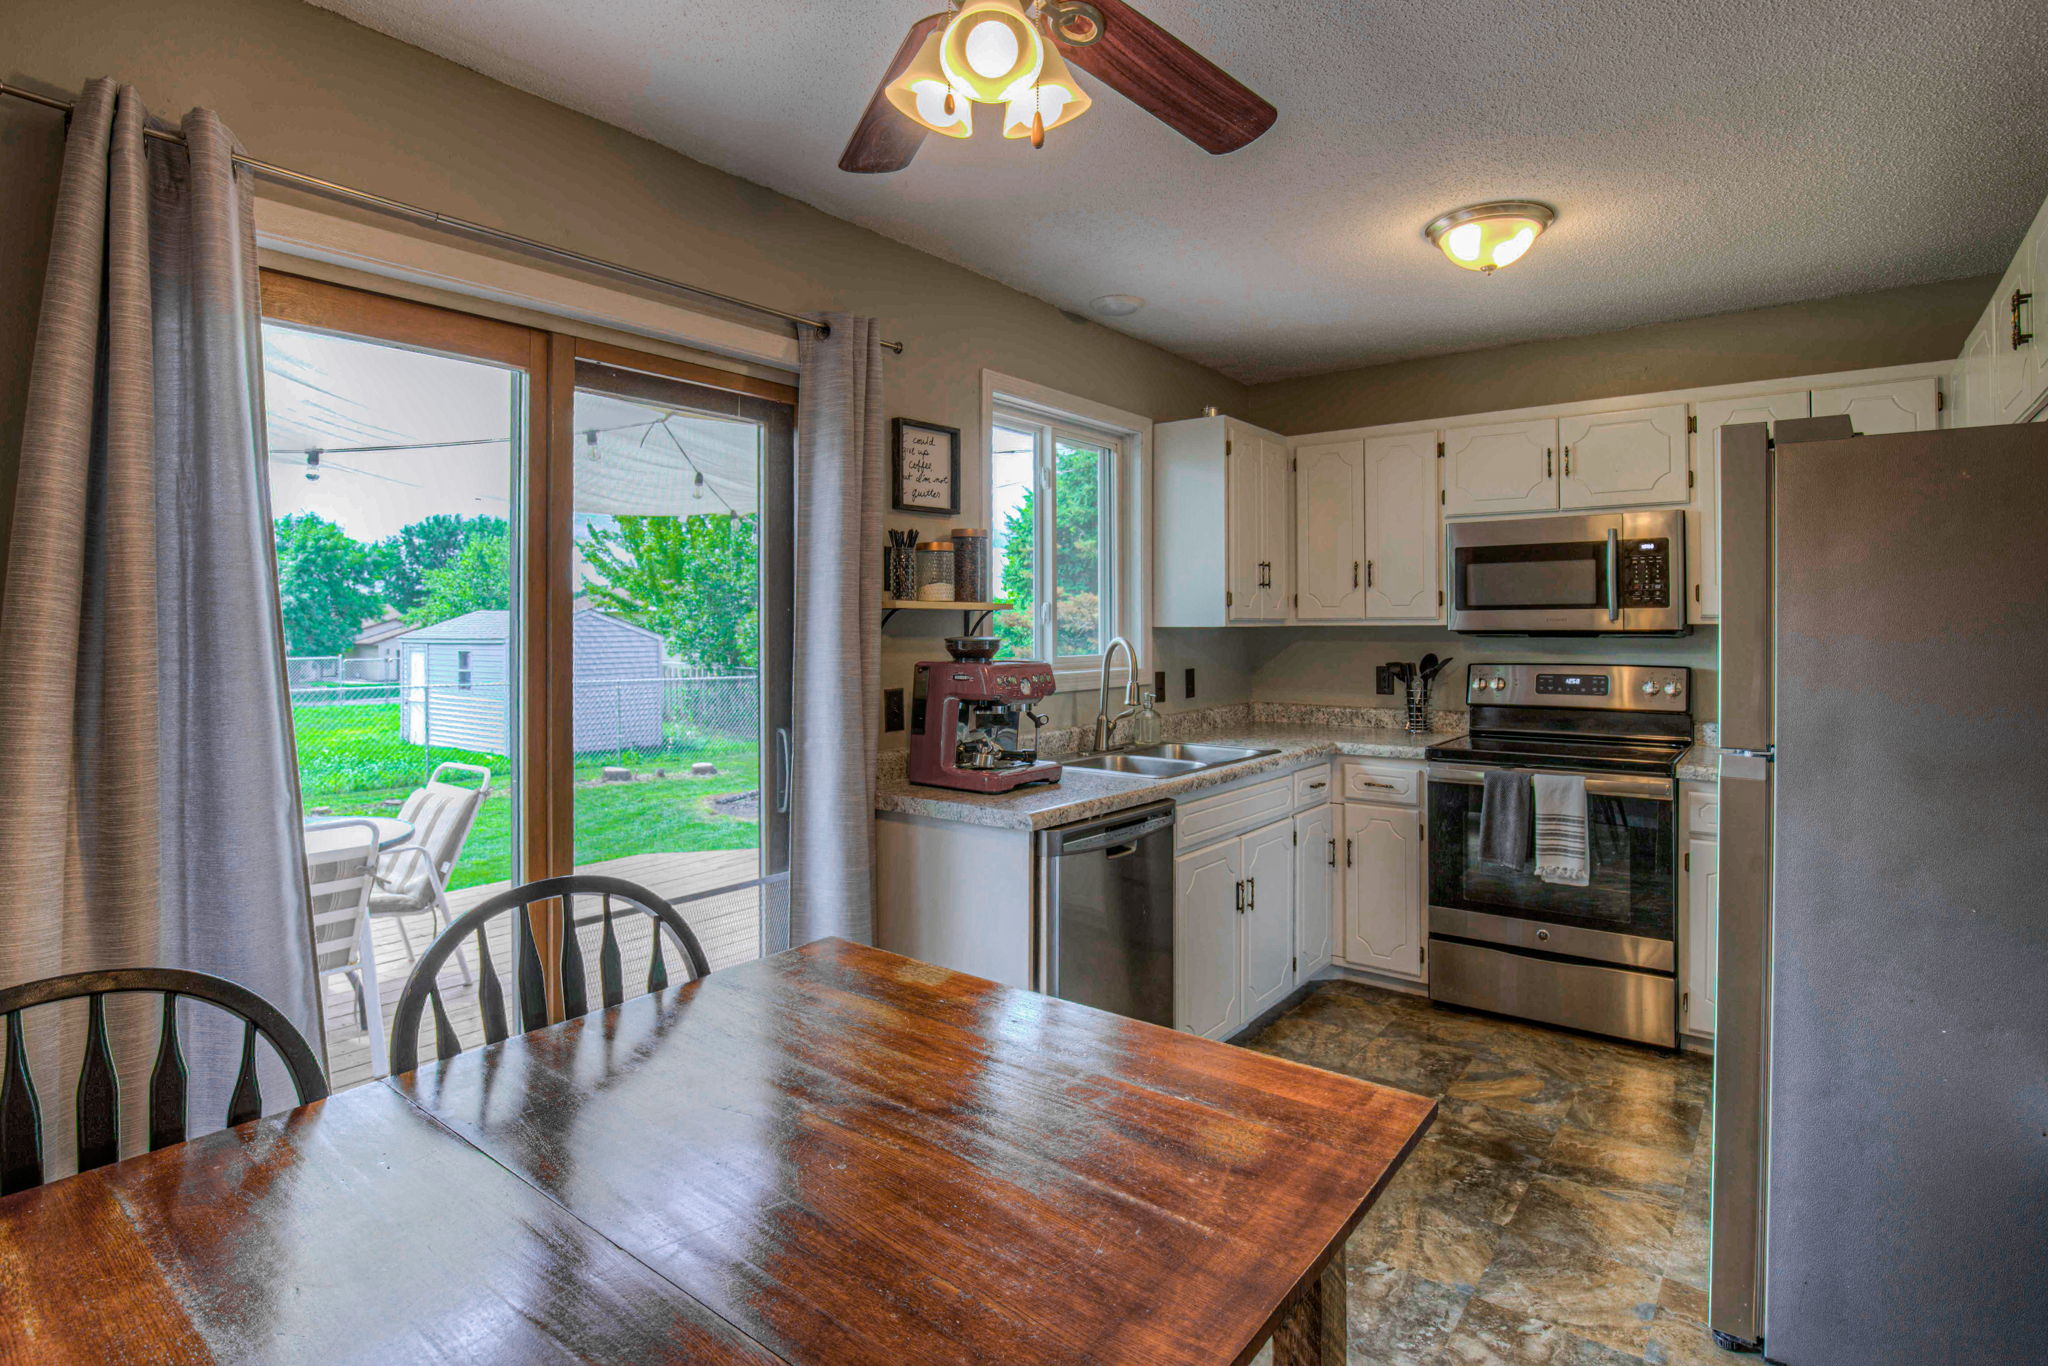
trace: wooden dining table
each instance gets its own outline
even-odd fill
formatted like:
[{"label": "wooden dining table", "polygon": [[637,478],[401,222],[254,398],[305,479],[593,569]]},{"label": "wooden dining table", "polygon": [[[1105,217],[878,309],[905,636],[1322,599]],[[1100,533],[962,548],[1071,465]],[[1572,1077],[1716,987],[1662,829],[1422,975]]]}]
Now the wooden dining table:
[{"label": "wooden dining table", "polygon": [[1276,1366],[1345,1361],[1344,1243],[1435,1116],[1430,1100],[836,940],[824,940],[221,1132],[0,1199],[0,1362],[213,1362],[994,1363],[1243,1363],[1272,1340]]}]

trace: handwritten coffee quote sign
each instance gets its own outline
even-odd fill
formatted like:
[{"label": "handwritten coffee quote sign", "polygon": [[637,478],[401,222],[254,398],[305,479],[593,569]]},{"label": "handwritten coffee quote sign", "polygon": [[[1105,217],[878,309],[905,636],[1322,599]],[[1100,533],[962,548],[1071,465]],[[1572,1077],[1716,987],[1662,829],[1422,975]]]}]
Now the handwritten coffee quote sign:
[{"label": "handwritten coffee quote sign", "polygon": [[896,510],[953,515],[959,512],[960,432],[955,428],[898,418],[892,424],[893,505]]}]

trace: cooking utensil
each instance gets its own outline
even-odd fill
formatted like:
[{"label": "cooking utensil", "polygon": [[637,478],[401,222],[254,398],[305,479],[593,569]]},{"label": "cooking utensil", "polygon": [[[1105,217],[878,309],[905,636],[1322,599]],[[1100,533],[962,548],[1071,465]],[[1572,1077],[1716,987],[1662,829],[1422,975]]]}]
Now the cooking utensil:
[{"label": "cooking utensil", "polygon": [[[1427,665],[1424,675],[1424,682],[1430,682],[1454,661],[1454,657],[1445,657],[1436,661],[1434,665]],[[1435,659],[1434,655],[1428,658]]]},{"label": "cooking utensil", "polygon": [[1438,664],[1438,657],[1431,651],[1425,654],[1420,663],[1420,676],[1426,679],[1434,675]]}]

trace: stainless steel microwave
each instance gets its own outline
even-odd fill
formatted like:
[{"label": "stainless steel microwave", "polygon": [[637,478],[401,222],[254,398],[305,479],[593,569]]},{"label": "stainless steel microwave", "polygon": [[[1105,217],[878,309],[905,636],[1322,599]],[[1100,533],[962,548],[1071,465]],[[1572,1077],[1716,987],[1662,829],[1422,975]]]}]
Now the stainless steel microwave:
[{"label": "stainless steel microwave", "polygon": [[1685,514],[1683,508],[1449,523],[1445,533],[1450,630],[1471,634],[1536,635],[1686,635]]}]

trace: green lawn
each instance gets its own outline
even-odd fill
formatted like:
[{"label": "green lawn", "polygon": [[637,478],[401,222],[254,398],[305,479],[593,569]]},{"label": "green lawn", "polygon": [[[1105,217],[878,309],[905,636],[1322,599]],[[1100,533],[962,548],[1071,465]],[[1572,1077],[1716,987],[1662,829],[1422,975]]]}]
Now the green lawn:
[{"label": "green lawn", "polygon": [[[711,798],[755,790],[758,783],[758,756],[753,741],[676,733],[661,751],[582,756],[576,764],[575,821],[577,863],[584,864],[638,853],[749,849],[758,843],[758,822],[724,815],[711,809]],[[394,815],[397,808],[384,803],[402,799],[422,783],[432,764],[453,761],[480,764],[492,771],[493,785],[449,884],[454,889],[510,879],[511,813],[510,763],[503,757],[437,747],[428,755],[402,741],[396,704],[371,706],[306,705],[293,708],[305,807],[328,807],[334,815]],[[603,784],[592,782],[606,765],[621,765],[638,773],[686,773],[694,762],[713,762],[720,772],[714,777]]]}]

